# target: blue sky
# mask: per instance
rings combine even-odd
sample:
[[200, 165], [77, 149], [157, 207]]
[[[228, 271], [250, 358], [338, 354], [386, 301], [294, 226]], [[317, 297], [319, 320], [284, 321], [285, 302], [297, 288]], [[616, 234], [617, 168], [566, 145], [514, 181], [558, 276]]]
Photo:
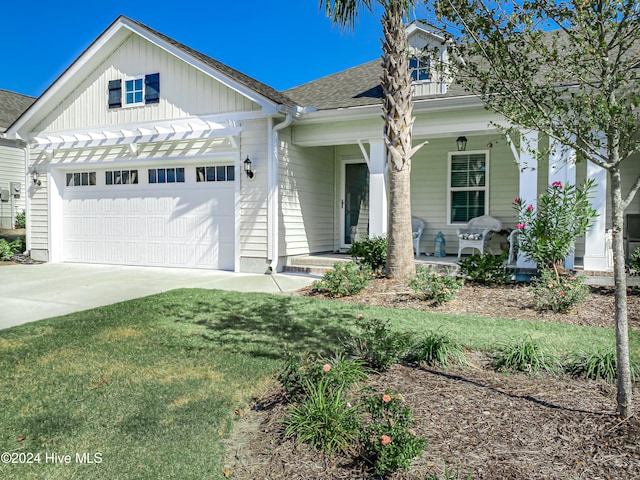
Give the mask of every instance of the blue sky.
[[6, 1], [1, 8], [0, 44], [2, 49], [0, 67], [0, 88], [37, 97], [122, 13], [279, 90], [283, 90], [380, 57], [380, 13], [362, 15], [353, 32], [340, 30], [320, 11], [317, 0], [255, 0], [231, 2], [218, 0], [199, 2], [157, 0], [153, 2], [111, 0], [104, 2], [69, 0], [50, 1], [34, 0], [27, 2]]

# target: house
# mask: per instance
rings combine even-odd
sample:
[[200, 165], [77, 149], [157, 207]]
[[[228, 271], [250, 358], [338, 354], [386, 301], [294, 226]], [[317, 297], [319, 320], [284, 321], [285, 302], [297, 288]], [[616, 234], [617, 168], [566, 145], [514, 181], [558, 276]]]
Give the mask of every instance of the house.
[[[118, 17], [7, 131], [6, 137], [24, 142], [29, 184], [26, 194], [28, 247], [34, 259], [53, 262], [80, 262], [221, 269], [249, 272], [279, 271], [297, 256], [346, 249], [356, 237], [385, 234], [387, 222], [386, 167], [381, 113], [380, 64], [379, 59], [283, 92], [279, 92], [130, 18]], [[432, 251], [435, 235], [442, 230], [449, 254], [457, 251], [456, 229], [477, 215], [490, 214], [512, 229], [517, 220], [512, 205], [514, 197], [533, 200], [552, 180], [579, 182], [587, 177], [596, 179], [598, 220], [575, 250], [587, 270], [608, 270], [605, 227], [609, 226], [605, 172], [591, 164], [568, 165], [572, 152], [560, 149], [543, 161], [519, 145], [547, 146], [550, 140], [524, 130], [519, 138], [506, 142], [491, 123], [501, 119], [484, 109], [482, 102], [417, 57], [412, 61], [415, 94], [413, 139], [430, 142], [414, 156], [412, 164], [412, 214], [426, 220], [420, 251]], [[426, 45], [442, 45], [437, 30], [416, 21], [408, 27], [410, 45], [418, 52]], [[447, 51], [442, 47], [437, 54], [446, 61]]]
[[[35, 98], [0, 89], [0, 228], [14, 228], [16, 215], [22, 213], [25, 209], [24, 189], [25, 185], [25, 162], [22, 143], [11, 140], [3, 139], [2, 135], [13, 122], [34, 102]], [[20, 192], [15, 192], [16, 187]]]

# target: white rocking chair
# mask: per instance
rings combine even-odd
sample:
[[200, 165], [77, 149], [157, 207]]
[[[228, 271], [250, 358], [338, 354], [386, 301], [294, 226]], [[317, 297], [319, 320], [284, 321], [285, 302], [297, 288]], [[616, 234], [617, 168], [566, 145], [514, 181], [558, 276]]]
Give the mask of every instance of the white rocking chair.
[[484, 248], [485, 242], [489, 240], [493, 234], [493, 232], [497, 232], [501, 230], [502, 226], [501, 222], [497, 219], [488, 215], [483, 215], [469, 220], [465, 229], [458, 229], [457, 233], [459, 241], [458, 258], [460, 258], [463, 248], [473, 248], [479, 250], [480, 254], [484, 254]]
[[415, 257], [418, 258], [420, 254], [419, 247], [421, 235], [423, 231], [427, 224], [421, 219], [417, 217], [412, 217], [412, 225], [413, 245], [415, 253]]

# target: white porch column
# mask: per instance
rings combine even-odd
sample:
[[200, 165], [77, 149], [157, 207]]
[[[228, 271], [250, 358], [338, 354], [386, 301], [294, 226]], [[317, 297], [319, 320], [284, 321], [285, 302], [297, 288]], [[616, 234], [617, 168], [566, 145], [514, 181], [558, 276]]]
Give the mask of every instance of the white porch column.
[[369, 234], [371, 237], [376, 236], [381, 236], [387, 234], [387, 201], [386, 178], [387, 165], [386, 164], [386, 148], [383, 140], [369, 140], [370, 149], [368, 166], [369, 170]]
[[[554, 139], [550, 139], [549, 167], [548, 178], [548, 183], [550, 186], [553, 182], [560, 181], [563, 185], [567, 184], [576, 185], [576, 153], [574, 149], [562, 144]], [[565, 268], [573, 271], [575, 258], [575, 253], [573, 250], [565, 259], [564, 264]]]
[[590, 161], [587, 162], [587, 179], [593, 179], [595, 183], [593, 193], [591, 199], [591, 205], [596, 211], [598, 216], [595, 219], [590, 229], [586, 232], [585, 239], [584, 271], [609, 271], [613, 269], [608, 258], [606, 235], [606, 206], [607, 184], [607, 174], [606, 170]]
[[[538, 193], [537, 188], [538, 166], [538, 162], [536, 154], [538, 150], [538, 131], [522, 131], [520, 141], [520, 151], [517, 158], [520, 169], [519, 182], [519, 198], [523, 201], [525, 205], [530, 205], [536, 206]], [[525, 268], [532, 269], [536, 268], [536, 264], [526, 259], [522, 253], [518, 251], [518, 256], [516, 264], [517, 268]]]

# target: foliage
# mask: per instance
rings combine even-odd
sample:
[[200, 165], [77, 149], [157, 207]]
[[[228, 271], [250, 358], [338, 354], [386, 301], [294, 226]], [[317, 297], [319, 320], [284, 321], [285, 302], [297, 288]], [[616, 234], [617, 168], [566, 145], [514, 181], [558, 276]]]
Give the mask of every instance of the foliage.
[[0, 239], [0, 261], [4, 261], [8, 260], [14, 255], [14, 251], [10, 243], [5, 239]]
[[354, 295], [366, 288], [372, 275], [370, 269], [365, 266], [358, 267], [354, 262], [349, 262], [343, 263], [339, 262], [334, 264], [333, 269], [325, 273], [321, 280], [315, 282], [311, 285], [319, 292], [325, 293], [333, 297], [341, 297]]
[[[460, 480], [461, 478], [459, 469], [454, 472], [449, 471], [445, 464], [444, 471], [444, 475], [442, 478], [435, 474], [431, 474], [424, 480]], [[466, 480], [472, 480], [473, 471], [470, 471], [466, 477]]]
[[459, 260], [460, 272], [463, 277], [471, 282], [483, 285], [502, 285], [511, 281], [511, 274], [507, 269], [505, 265], [508, 255], [508, 250], [499, 255], [495, 255], [488, 253], [481, 255], [476, 254]]
[[508, 344], [504, 343], [499, 345], [497, 351], [494, 356], [493, 365], [497, 370], [504, 370], [519, 371], [528, 373], [547, 372], [556, 372], [558, 368], [558, 361], [555, 356], [545, 351], [539, 342], [532, 340], [529, 336], [513, 343]]
[[375, 274], [380, 275], [384, 268], [386, 262], [387, 252], [387, 240], [385, 236], [375, 236], [364, 240], [354, 241], [348, 252], [359, 266], [366, 266], [372, 270]]
[[547, 188], [546, 192], [539, 196], [536, 208], [517, 197], [514, 201], [514, 208], [518, 211], [519, 221], [517, 226], [521, 231], [518, 238], [520, 249], [526, 257], [535, 262], [539, 268], [554, 268], [558, 265], [570, 254], [577, 237], [583, 236], [597, 214], [591, 206], [589, 198], [595, 183], [590, 179], [586, 181], [582, 190], [570, 184], [563, 185], [559, 182], [555, 182]]
[[[610, 180], [611, 213], [616, 313], [616, 342], [620, 374], [617, 383], [617, 414], [625, 418], [632, 414], [632, 384], [630, 366], [626, 281], [623, 239], [624, 213], [640, 189], [640, 175], [629, 179], [630, 188], [622, 188], [622, 168], [640, 149], [640, 138], [637, 134], [640, 97], [637, 66], [640, 62], [640, 18], [637, 1], [602, 0], [598, 2], [535, 0], [523, 3], [510, 0], [487, 2], [480, 0], [435, 0], [434, 9], [437, 17], [449, 24], [447, 38], [456, 66], [456, 80], [465, 90], [480, 97], [488, 108], [498, 113], [505, 121], [498, 128], [520, 142], [520, 150], [537, 151], [537, 135], [522, 135], [522, 131], [538, 132], [575, 151], [577, 160], [590, 161], [606, 170]], [[520, 168], [532, 168], [521, 162]]]
[[450, 362], [454, 362], [458, 364], [465, 364], [466, 361], [463, 347], [448, 334], [437, 331], [427, 333], [424, 337], [416, 342], [412, 348], [412, 357], [418, 362], [424, 362], [428, 365], [437, 365], [443, 367], [447, 366]]
[[464, 280], [458, 279], [454, 276], [431, 271], [420, 266], [415, 277], [410, 284], [416, 294], [420, 294], [424, 299], [433, 301], [437, 304], [441, 304], [453, 299], [457, 290], [461, 288]]
[[347, 390], [355, 383], [363, 380], [367, 377], [362, 359], [350, 359], [341, 354], [336, 354], [332, 357], [315, 357], [311, 355], [301, 356], [288, 355], [284, 365], [277, 378], [289, 396], [293, 398], [299, 398], [309, 393], [306, 389], [309, 384], [316, 385], [323, 379], [326, 383], [326, 388], [331, 391], [341, 389]]
[[640, 248], [636, 248], [632, 254], [630, 258], [628, 263], [629, 273], [632, 275], [640, 275]]
[[[583, 377], [588, 379], [597, 380], [602, 379], [609, 383], [614, 383], [617, 375], [617, 365], [615, 348], [599, 348], [589, 351], [582, 351], [571, 354], [565, 361], [565, 370], [574, 377]], [[636, 379], [640, 378], [640, 366], [631, 362], [631, 367], [632, 377]]]
[[359, 331], [356, 335], [345, 342], [345, 347], [350, 353], [363, 359], [369, 367], [378, 372], [382, 372], [387, 370], [401, 358], [404, 356], [409, 348], [410, 338], [408, 335], [394, 332], [389, 328], [390, 324], [390, 320], [383, 320], [372, 318], [365, 319], [364, 315], [358, 315], [356, 322]]
[[352, 451], [360, 429], [358, 418], [359, 406], [351, 406], [343, 394], [343, 386], [335, 389], [330, 388], [328, 379], [322, 379], [315, 384], [307, 380], [305, 388], [306, 394], [300, 402], [289, 409], [289, 415], [285, 422], [286, 426], [285, 435], [295, 437], [298, 442], [309, 444], [326, 453], [342, 452], [347, 453]]
[[532, 281], [529, 291], [533, 293], [535, 307], [542, 310], [550, 310], [561, 313], [565, 313], [570, 309], [583, 303], [589, 295], [590, 290], [588, 285], [584, 284], [584, 277], [565, 274], [556, 275], [554, 271], [549, 269], [545, 269], [540, 272], [540, 276]]
[[362, 429], [362, 439], [366, 457], [374, 464], [374, 472], [378, 475], [385, 477], [400, 469], [407, 469], [413, 458], [419, 456], [427, 445], [426, 440], [417, 436], [413, 431], [413, 415], [410, 408], [405, 404], [401, 394], [387, 390], [383, 395], [375, 394], [363, 398], [364, 408], [370, 419]]
[[18, 229], [22, 229], [26, 228], [26, 213], [24, 210], [20, 213], [17, 213], [15, 217], [15, 224], [14, 228]]

